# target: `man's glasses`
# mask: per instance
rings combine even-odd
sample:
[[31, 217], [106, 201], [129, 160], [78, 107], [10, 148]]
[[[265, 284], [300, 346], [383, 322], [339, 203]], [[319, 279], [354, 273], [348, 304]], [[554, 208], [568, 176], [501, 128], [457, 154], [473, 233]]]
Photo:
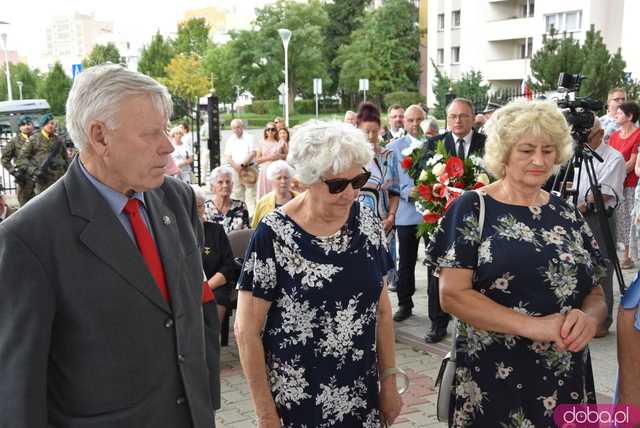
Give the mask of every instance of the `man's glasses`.
[[327, 186], [330, 194], [337, 194], [343, 192], [347, 187], [350, 183], [354, 191], [361, 188], [367, 183], [372, 173], [363, 169], [365, 171], [351, 179], [345, 179], [341, 178], [335, 179], [331, 179], [327, 180], [321, 177], [321, 181], [325, 183]]
[[447, 120], [453, 122], [457, 120], [463, 121], [467, 120], [471, 118], [471, 115], [467, 114], [451, 114], [447, 116]]

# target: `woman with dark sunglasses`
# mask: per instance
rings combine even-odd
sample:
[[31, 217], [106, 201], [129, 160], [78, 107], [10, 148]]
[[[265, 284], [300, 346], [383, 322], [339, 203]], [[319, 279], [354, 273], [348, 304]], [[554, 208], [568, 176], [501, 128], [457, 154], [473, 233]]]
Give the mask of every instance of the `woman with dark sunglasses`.
[[268, 122], [263, 132], [263, 141], [259, 143], [256, 153], [256, 162], [259, 166], [259, 174], [257, 183], [256, 200], [259, 201], [263, 196], [272, 191], [272, 187], [270, 182], [267, 177], [266, 171], [270, 163], [276, 160], [282, 160], [286, 159], [288, 148], [286, 143], [279, 141], [278, 131], [274, 122]]
[[394, 335], [390, 304], [386, 289], [386, 275], [392, 265], [381, 221], [372, 210], [358, 201], [359, 192], [372, 175], [367, 169], [372, 160], [372, 150], [362, 131], [348, 124], [314, 122], [302, 126], [292, 138], [288, 160], [300, 182], [308, 187], [305, 192], [265, 216], [254, 233], [238, 285], [239, 293], [235, 328], [243, 369], [249, 385], [260, 427], [303, 426], [359, 427], [392, 424], [400, 412], [403, 403], [396, 388]]

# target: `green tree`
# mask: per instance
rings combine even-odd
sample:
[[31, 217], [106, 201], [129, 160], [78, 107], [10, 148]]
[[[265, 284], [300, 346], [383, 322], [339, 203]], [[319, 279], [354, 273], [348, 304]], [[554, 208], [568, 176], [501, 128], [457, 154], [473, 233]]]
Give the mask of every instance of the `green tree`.
[[323, 29], [327, 23], [327, 15], [318, 0], [312, 0], [304, 3], [291, 0], [278, 0], [277, 2], [258, 9], [256, 13], [256, 19], [251, 30], [232, 33], [232, 53], [237, 60], [237, 75], [241, 86], [248, 89], [259, 99], [274, 99], [278, 94], [278, 88], [283, 81], [284, 59], [283, 45], [277, 30], [281, 28], [288, 28], [292, 33], [288, 48], [289, 105], [293, 107], [293, 98], [298, 95], [305, 97], [312, 97], [313, 78], [322, 78], [325, 88], [331, 84], [327, 70], [328, 65], [323, 52], [324, 41]]
[[236, 73], [237, 65], [237, 60], [233, 53], [231, 44], [227, 44], [221, 45], [213, 45], [207, 51], [203, 59], [203, 64], [205, 75], [213, 78], [213, 87], [221, 102], [229, 104], [234, 104], [237, 94], [236, 87], [239, 87], [239, 79]]
[[329, 74], [333, 83], [331, 87], [327, 88], [326, 93], [335, 93], [339, 81], [340, 69], [337, 63], [333, 63], [338, 54], [338, 50], [341, 46], [350, 44], [352, 31], [362, 27], [362, 19], [364, 16], [365, 9], [371, 2], [371, 0], [335, 0], [332, 2], [326, 2], [323, 6], [327, 12], [328, 22], [324, 29], [325, 44], [324, 49], [329, 66]]
[[161, 79], [162, 83], [166, 85], [170, 92], [174, 95], [188, 101], [192, 100], [196, 97], [204, 96], [208, 92], [209, 84], [207, 77], [203, 74], [203, 67], [200, 58], [194, 53], [190, 54], [179, 54], [171, 60], [166, 69], [167, 77]]
[[211, 44], [209, 36], [210, 27], [209, 26], [204, 18], [193, 18], [186, 21], [179, 23], [176, 37], [172, 43], [176, 53], [189, 54], [194, 53], [203, 56]]
[[582, 49], [585, 60], [581, 72], [586, 78], [581, 87], [580, 95], [589, 95], [595, 99], [602, 100], [606, 100], [608, 92], [611, 88], [622, 86], [625, 80], [625, 75], [624, 71], [626, 64], [621, 55], [619, 49], [616, 54], [611, 55], [608, 50], [601, 35], [600, 31], [596, 31], [593, 24], [590, 29], [586, 34], [584, 43]]
[[84, 68], [102, 64], [109, 62], [116, 64], [120, 64], [122, 62], [122, 58], [119, 51], [114, 43], [109, 42], [105, 45], [97, 44], [95, 45], [87, 58], [83, 59], [82, 64]]
[[52, 113], [56, 115], [65, 115], [65, 106], [69, 91], [72, 84], [72, 80], [65, 73], [62, 66], [59, 62], [56, 62], [51, 70], [46, 75], [39, 91], [39, 97], [46, 99], [50, 105]]
[[[20, 81], [23, 83], [23, 99], [32, 99], [37, 97], [37, 90], [42, 78], [38, 70], [33, 70], [23, 63], [14, 64], [10, 63], [10, 69], [12, 88], [12, 95], [14, 100], [19, 99], [20, 92], [17, 82]], [[7, 100], [7, 88], [5, 75], [0, 78], [0, 101], [4, 101]]]
[[584, 53], [580, 47], [579, 41], [573, 39], [571, 35], [567, 36], [566, 33], [561, 36], [552, 28], [549, 34], [543, 37], [543, 46], [532, 56], [530, 64], [532, 75], [535, 80], [530, 82], [532, 89], [538, 91], [557, 90], [558, 77], [561, 72], [572, 74], [580, 73], [584, 59]]
[[157, 78], [166, 77], [166, 67], [174, 56], [173, 47], [169, 40], [165, 40], [158, 30], [157, 33], [153, 36], [149, 45], [143, 47], [138, 64], [138, 71], [152, 77]]
[[352, 32], [350, 44], [339, 48], [334, 64], [340, 67], [340, 87], [348, 93], [352, 93], [358, 91], [358, 82], [360, 78], [369, 78], [369, 91], [372, 97], [377, 97], [379, 101], [385, 93], [400, 91], [417, 91], [417, 83], [419, 76], [419, 30], [417, 24], [417, 10], [410, 0], [386, 0], [382, 7], [370, 11], [365, 15], [362, 27]]
[[436, 98], [435, 104], [435, 108], [433, 112], [434, 116], [439, 119], [443, 119], [445, 116], [445, 112], [447, 101], [447, 93], [451, 90], [453, 93], [453, 82], [446, 74], [442, 72], [432, 59], [431, 62], [435, 72], [433, 83], [433, 92]]

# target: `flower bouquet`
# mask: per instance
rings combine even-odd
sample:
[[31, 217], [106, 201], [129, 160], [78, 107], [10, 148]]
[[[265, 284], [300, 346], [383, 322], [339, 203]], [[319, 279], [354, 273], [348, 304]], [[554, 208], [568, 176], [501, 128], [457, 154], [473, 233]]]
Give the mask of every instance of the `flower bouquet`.
[[415, 170], [420, 167], [420, 159], [424, 156], [422, 147], [410, 146], [403, 153], [402, 165], [416, 181], [416, 185], [413, 196], [416, 208], [423, 216], [424, 223], [418, 226], [418, 237], [427, 237], [435, 228], [437, 223], [451, 205], [464, 191], [480, 188], [490, 183], [490, 179], [484, 168], [483, 162], [480, 157], [473, 155], [468, 156], [464, 161], [456, 156], [449, 154], [445, 148], [444, 140], [440, 140], [436, 144], [435, 152], [426, 154], [428, 157], [419, 173]]

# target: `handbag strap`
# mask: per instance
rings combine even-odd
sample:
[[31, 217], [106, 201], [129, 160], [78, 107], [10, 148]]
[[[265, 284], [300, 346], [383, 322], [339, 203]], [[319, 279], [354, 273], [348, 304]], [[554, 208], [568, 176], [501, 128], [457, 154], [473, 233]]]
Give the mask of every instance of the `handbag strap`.
[[[482, 238], [485, 216], [485, 203], [483, 195], [480, 190], [477, 189], [473, 191], [478, 195], [479, 201], [478, 229], [479, 235], [479, 242]], [[454, 316], [453, 321], [453, 330], [451, 350], [449, 359], [454, 362], [456, 361], [456, 350], [457, 330], [457, 326], [458, 320]]]

